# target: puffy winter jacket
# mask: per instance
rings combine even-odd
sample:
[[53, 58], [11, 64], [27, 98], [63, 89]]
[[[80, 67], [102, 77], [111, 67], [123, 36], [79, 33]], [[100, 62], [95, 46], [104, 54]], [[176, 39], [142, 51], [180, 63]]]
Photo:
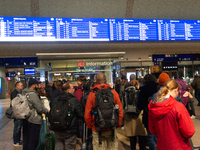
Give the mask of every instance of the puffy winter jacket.
[[[72, 120], [71, 125], [66, 132], [66, 133], [70, 133], [77, 134], [78, 132], [78, 128], [77, 123], [78, 125], [78, 119], [82, 119], [83, 121], [84, 117], [84, 113], [83, 108], [77, 99], [70, 93], [63, 92], [59, 98], [58, 96], [58, 99], [63, 101], [68, 100], [70, 100], [71, 108], [71, 114]], [[54, 105], [55, 105], [56, 101], [56, 100], [51, 104]]]

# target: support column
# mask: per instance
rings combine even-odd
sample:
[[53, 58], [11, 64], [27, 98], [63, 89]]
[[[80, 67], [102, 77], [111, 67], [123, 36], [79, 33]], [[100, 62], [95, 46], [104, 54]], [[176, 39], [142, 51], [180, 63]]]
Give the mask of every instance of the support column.
[[31, 17], [39, 17], [39, 0], [30, 0], [31, 4]]
[[133, 15], [133, 12], [134, 0], [127, 0], [126, 11], [125, 18], [133, 18], [132, 13]]
[[0, 67], [0, 74], [1, 80], [1, 84], [0, 87], [1, 85], [0, 99], [5, 99], [6, 97], [6, 78], [5, 67]]

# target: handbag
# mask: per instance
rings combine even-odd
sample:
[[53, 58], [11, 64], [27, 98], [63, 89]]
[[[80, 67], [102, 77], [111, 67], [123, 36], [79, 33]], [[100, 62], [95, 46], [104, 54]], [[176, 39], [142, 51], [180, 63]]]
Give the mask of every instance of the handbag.
[[13, 112], [12, 107], [10, 107], [6, 110], [5, 115], [8, 117], [6, 118], [13, 119], [15, 118]]

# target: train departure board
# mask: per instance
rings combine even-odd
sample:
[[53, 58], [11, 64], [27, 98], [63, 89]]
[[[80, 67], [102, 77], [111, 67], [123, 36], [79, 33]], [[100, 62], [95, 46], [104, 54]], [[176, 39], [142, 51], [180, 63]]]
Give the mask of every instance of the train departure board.
[[0, 42], [25, 41], [200, 41], [200, 20], [183, 20], [149, 19], [126, 19], [104, 18], [74, 18], [34, 17], [0, 17]]

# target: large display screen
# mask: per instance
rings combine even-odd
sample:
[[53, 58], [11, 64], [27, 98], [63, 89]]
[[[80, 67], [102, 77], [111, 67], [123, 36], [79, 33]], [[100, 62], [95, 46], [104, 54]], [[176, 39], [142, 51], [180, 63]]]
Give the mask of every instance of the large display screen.
[[27, 75], [35, 75], [35, 69], [33, 68], [24, 68], [24, 74]]
[[125, 19], [103, 18], [56, 18], [34, 17], [0, 17], [0, 42], [9, 41], [189, 41], [191, 40], [196, 41], [200, 40], [200, 20], [179, 20], [145, 19]]

